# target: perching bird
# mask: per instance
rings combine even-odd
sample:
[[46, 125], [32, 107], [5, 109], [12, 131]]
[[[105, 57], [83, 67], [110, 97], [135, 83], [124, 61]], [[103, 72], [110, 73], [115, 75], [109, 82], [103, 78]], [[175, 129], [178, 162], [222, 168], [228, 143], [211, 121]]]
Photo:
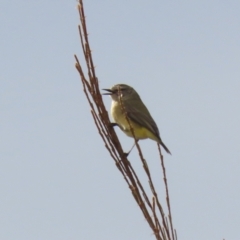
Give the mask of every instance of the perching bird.
[[144, 139], [149, 138], [157, 142], [164, 148], [167, 153], [172, 154], [161, 139], [158, 128], [155, 122], [137, 92], [131, 87], [125, 84], [118, 84], [109, 89], [102, 89], [109, 92], [102, 95], [110, 95], [112, 99], [111, 110], [111, 115], [113, 119], [123, 132], [130, 137], [134, 137], [133, 136], [131, 129], [126, 117], [127, 116], [131, 125], [133, 129], [136, 140]]

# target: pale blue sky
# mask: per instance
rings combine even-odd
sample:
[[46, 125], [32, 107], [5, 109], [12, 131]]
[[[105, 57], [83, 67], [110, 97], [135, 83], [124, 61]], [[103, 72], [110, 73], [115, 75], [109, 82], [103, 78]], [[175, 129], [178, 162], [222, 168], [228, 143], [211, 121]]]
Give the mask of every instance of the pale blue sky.
[[[240, 239], [240, 146], [240, 9], [240, 1], [206, 0], [197, 1], [125, 0], [120, 1], [104, 0], [85, 0], [85, 6], [91, 46], [101, 88], [107, 88], [117, 83], [127, 83], [138, 91], [159, 127], [162, 138], [171, 151], [173, 156], [164, 154], [169, 184], [174, 225], [177, 230], [179, 240], [236, 240]], [[154, 237], [125, 183], [105, 148], [94, 125], [78, 74], [74, 67], [74, 53], [82, 60], [78, 31], [77, 1], [5, 1], [1, 3], [0, 26], [1, 31], [0, 94], [0, 200], [0, 239], [9, 240], [71, 240], [150, 240]], [[150, 140], [140, 142], [155, 181], [161, 183], [161, 173], [156, 144]], [[129, 158], [144, 181], [144, 174], [135, 149]], [[129, 150], [133, 140], [116, 130], [124, 149]], [[105, 106], [110, 109], [110, 98], [104, 97]], [[165, 192], [159, 183], [159, 193]]]

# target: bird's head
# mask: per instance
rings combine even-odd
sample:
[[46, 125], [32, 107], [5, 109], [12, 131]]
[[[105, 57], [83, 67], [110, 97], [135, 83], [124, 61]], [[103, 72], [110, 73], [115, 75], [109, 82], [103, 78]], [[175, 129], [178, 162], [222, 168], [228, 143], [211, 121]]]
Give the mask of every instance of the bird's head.
[[137, 92], [130, 86], [125, 84], [117, 84], [108, 89], [102, 89], [108, 92], [107, 93], [103, 93], [103, 95], [110, 95], [112, 99], [112, 100], [117, 101], [121, 98], [123, 101], [133, 97], [137, 95], [138, 96]]

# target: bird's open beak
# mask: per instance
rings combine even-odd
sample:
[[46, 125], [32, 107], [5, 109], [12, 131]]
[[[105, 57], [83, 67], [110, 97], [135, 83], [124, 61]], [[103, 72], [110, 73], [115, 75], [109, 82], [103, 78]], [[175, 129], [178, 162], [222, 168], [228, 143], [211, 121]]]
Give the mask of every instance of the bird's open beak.
[[111, 89], [101, 89], [109, 92], [105, 93], [102, 93], [102, 95], [112, 95], [112, 93], [113, 93]]

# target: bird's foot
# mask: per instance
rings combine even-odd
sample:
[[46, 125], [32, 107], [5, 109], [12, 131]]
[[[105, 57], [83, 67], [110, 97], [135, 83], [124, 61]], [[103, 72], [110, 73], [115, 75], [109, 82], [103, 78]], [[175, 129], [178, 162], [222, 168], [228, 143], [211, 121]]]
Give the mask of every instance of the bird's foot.
[[130, 152], [126, 153], [124, 151], [123, 155], [126, 157], [128, 157], [129, 153]]
[[109, 126], [112, 127], [119, 126], [117, 123], [110, 123]]

